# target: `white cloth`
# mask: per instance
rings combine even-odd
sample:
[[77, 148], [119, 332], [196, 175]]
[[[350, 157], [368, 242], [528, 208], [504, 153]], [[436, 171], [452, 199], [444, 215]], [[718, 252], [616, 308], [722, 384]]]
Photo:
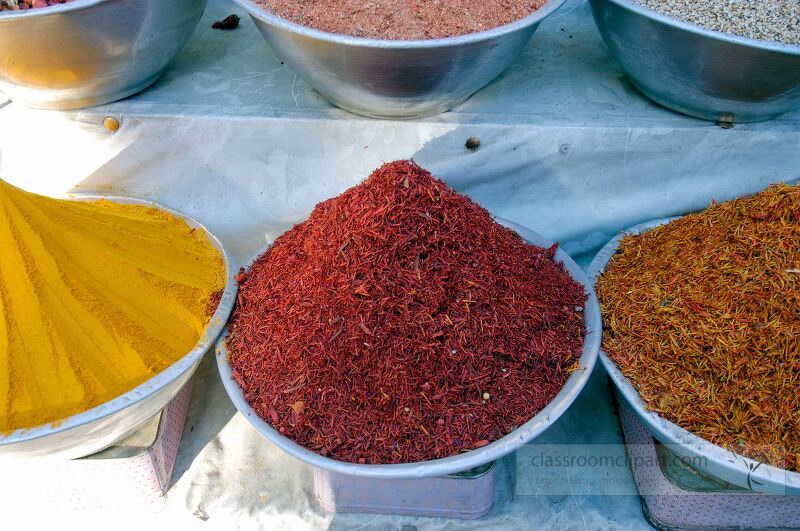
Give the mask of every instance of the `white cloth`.
[[[617, 231], [646, 220], [701, 209], [713, 199], [720, 201], [761, 190], [770, 182], [800, 179], [800, 111], [768, 123], [739, 125], [730, 130], [663, 110], [637, 94], [608, 53], [594, 27], [588, 4], [572, 0], [542, 25], [520, 59], [499, 80], [450, 113], [418, 121], [392, 122], [364, 119], [331, 107], [274, 57], [246, 15], [228, 0], [212, 0], [196, 34], [166, 76], [147, 92], [111, 105], [67, 113], [29, 111], [13, 103], [0, 110], [0, 176], [29, 190], [58, 195], [69, 191], [105, 193], [151, 199], [194, 217], [208, 226], [241, 263], [309, 213], [315, 204], [354, 185], [384, 161], [411, 157], [494, 213], [558, 241], [583, 264]], [[264, 441], [233, 408], [219, 381], [210, 355], [199, 371], [183, 443], [165, 509], [157, 515], [131, 510], [75, 515], [48, 513], [46, 500], [3, 507], [4, 518], [24, 517], [26, 522], [79, 522], [83, 529], [107, 529], [111, 517], [115, 527], [202, 529], [396, 528], [405, 524], [423, 528], [476, 528], [489, 525], [515, 529], [543, 526], [565, 528], [646, 526], [628, 473], [627, 496], [518, 496], [511, 502], [508, 487], [498, 488], [494, 510], [480, 522], [466, 522], [365, 515], [326, 515], [313, 505], [309, 469]], [[620, 443], [617, 421], [603, 373], [597, 370], [589, 387], [565, 416], [541, 438], [548, 443]], [[211, 22], [232, 13], [242, 16], [241, 28], [230, 32], [210, 30]], [[122, 128], [114, 134], [101, 127], [104, 115], [117, 116]], [[570, 469], [564, 473], [603, 478], [603, 469]], [[481, 139], [481, 149], [472, 153], [463, 144], [472, 135]]]

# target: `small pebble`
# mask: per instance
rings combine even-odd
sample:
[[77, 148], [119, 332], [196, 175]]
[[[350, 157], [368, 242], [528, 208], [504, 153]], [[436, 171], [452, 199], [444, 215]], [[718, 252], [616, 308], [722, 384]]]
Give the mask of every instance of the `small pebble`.
[[118, 131], [120, 127], [120, 123], [116, 118], [110, 117], [106, 117], [103, 121], [103, 126], [108, 130], [112, 132]]
[[472, 151], [475, 151], [479, 149], [481, 145], [481, 140], [476, 137], [472, 137], [468, 138], [465, 144], [466, 148]]
[[764, 41], [778, 42], [793, 45], [800, 45], [800, 1], [794, 0], [635, 0], [641, 5], [664, 15], [711, 30]]
[[410, 408], [406, 407], [404, 407], [404, 411], [405, 413], [409, 413], [410, 412]]
[[490, 398], [490, 393], [486, 392], [484, 392], [482, 396], [484, 400], [489, 400]]

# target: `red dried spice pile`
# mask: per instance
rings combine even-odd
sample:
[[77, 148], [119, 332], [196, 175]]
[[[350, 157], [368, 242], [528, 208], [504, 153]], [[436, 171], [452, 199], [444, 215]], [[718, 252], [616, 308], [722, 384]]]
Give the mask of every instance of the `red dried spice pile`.
[[252, 266], [241, 283], [228, 345], [233, 373], [249, 403], [266, 422], [306, 448], [342, 461], [365, 463], [403, 463], [445, 457], [482, 446], [504, 436], [530, 419], [556, 396], [582, 352], [584, 290], [553, 259], [556, 247], [545, 249], [526, 244], [516, 234], [494, 222], [487, 211], [445, 185], [411, 161], [384, 164], [363, 183], [317, 206], [309, 218], [283, 235]]
[[280, 17], [301, 25], [332, 33], [371, 38], [405, 40], [423, 40], [468, 34], [495, 28], [521, 19], [533, 13], [545, 4], [547, 0], [482, 0], [470, 2], [458, 0], [308, 0], [291, 2], [284, 0], [255, 0], [266, 10]]
[[46, 7], [63, 4], [73, 0], [0, 0], [0, 11], [28, 10], [29, 9]]

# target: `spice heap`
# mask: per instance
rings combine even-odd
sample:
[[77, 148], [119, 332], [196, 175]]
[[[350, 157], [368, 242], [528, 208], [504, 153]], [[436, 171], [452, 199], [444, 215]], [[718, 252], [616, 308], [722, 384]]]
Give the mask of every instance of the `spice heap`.
[[433, 39], [467, 34], [487, 30], [517, 21], [533, 13], [545, 4], [547, 0], [482, 0], [474, 2], [459, 0], [308, 0], [301, 2], [288, 2], [284, 0], [255, 0], [268, 11], [297, 24], [332, 33], [379, 39], [414, 40]]
[[230, 326], [229, 357], [233, 372], [247, 399], [262, 419], [306, 448], [342, 461], [362, 463], [402, 463], [445, 457], [483, 446], [522, 425], [552, 400], [566, 380], [582, 352], [584, 290], [553, 259], [556, 248], [544, 249], [528, 245], [511, 231], [497, 224], [484, 209], [451, 189], [411, 161], [384, 164], [363, 183], [317, 206], [309, 218], [283, 235], [253, 265], [243, 280]]
[[134, 388], [182, 358], [196, 345], [208, 321], [207, 309], [215, 293], [224, 287], [225, 275], [222, 257], [201, 231], [193, 230], [181, 220], [154, 208], [106, 202], [88, 203], [50, 199], [24, 192], [0, 180], [0, 382], [0, 433], [56, 421], [95, 407]]
[[39, 8], [63, 4], [73, 0], [0, 0], [0, 11], [7, 10], [26, 10], [35, 8]]
[[794, 45], [800, 45], [800, 1], [794, 0], [635, 0], [640, 4], [659, 13], [712, 30], [759, 40], [777, 42]]
[[800, 186], [775, 185], [754, 196], [712, 206], [702, 212], [624, 239], [596, 285], [607, 327], [603, 339], [604, 350], [621, 369], [653, 411], [693, 433], [727, 449], [773, 465], [798, 471], [800, 460]]

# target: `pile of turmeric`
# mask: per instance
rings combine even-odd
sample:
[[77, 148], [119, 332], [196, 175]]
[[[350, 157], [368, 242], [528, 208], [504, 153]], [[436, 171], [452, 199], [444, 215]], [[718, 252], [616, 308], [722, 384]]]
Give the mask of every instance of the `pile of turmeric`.
[[116, 398], [161, 372], [187, 354], [197, 344], [209, 320], [209, 304], [225, 284], [224, 260], [202, 231], [189, 227], [183, 220], [153, 207], [107, 201], [83, 202], [47, 198], [22, 191], [0, 180], [0, 433], [58, 421]]

